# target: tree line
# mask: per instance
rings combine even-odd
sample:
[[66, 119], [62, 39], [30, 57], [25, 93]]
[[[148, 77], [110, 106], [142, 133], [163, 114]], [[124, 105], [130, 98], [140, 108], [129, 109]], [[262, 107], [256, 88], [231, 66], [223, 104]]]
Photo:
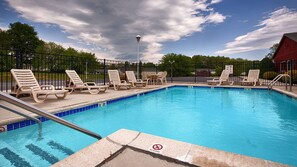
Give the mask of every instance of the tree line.
[[[51, 72], [55, 72], [64, 71], [64, 68], [72, 68], [84, 66], [87, 61], [91, 70], [93, 66], [98, 66], [100, 65], [96, 60], [95, 54], [77, 50], [70, 47], [66, 48], [53, 42], [46, 42], [38, 38], [38, 34], [32, 26], [18, 22], [10, 24], [7, 30], [0, 30], [0, 54], [2, 55], [14, 53], [20, 56], [20, 66], [22, 67], [27, 64], [31, 64], [29, 65], [36, 70], [47, 70]], [[7, 56], [1, 56], [1, 66], [9, 68], [17, 62], [16, 58], [12, 58]], [[65, 63], [69, 61], [71, 56], [76, 63], [72, 63], [69, 67], [65, 67]]]
[[[46, 70], [50, 72], [64, 72], [64, 69], [74, 69], [82, 73], [87, 65], [90, 72], [95, 72], [96, 69], [103, 68], [103, 66], [97, 59], [94, 53], [91, 53], [80, 51], [70, 47], [66, 48], [53, 42], [46, 42], [38, 38], [38, 34], [32, 26], [18, 22], [15, 23], [11, 23], [8, 30], [0, 30], [0, 54], [5, 55], [4, 52], [6, 53], [10, 51], [16, 52], [22, 56], [22, 60], [21, 65], [28, 64], [33, 68], [39, 71]], [[244, 72], [246, 72], [251, 68], [259, 68], [263, 74], [266, 71], [274, 71], [274, 65], [271, 60], [271, 57], [278, 46], [275, 44], [270, 48], [271, 52], [260, 61], [253, 61], [239, 58], [235, 59], [222, 56], [215, 56], [195, 55], [191, 57], [182, 54], [170, 53], [164, 55], [157, 65], [151, 62], [145, 63], [141, 63], [142, 67], [147, 68], [156, 68], [159, 70], [165, 70], [170, 72], [172, 66], [173, 76], [188, 76], [195, 75], [197, 69], [211, 69], [215, 71], [215, 75], [219, 75], [226, 65], [234, 65], [234, 75], [240, 75]], [[7, 68], [8, 71], [13, 64], [17, 63], [15, 58], [13, 59], [1, 56], [0, 63], [3, 69]], [[135, 66], [137, 64], [126, 62], [130, 66]]]
[[237, 58], [236, 59], [222, 56], [215, 56], [195, 55], [191, 57], [181, 54], [170, 53], [165, 55], [164, 55], [160, 61], [159, 69], [164, 70], [170, 72], [172, 67], [173, 72], [173, 76], [180, 76], [178, 77], [187, 76], [192, 76], [196, 74], [197, 70], [205, 70], [214, 71], [214, 75], [218, 77], [225, 68], [225, 65], [233, 65], [233, 76], [247, 75], [249, 69], [260, 69], [261, 75], [269, 71], [276, 71], [275, 66], [271, 59], [267, 55], [261, 60], [253, 60], [255, 61], [245, 59]]

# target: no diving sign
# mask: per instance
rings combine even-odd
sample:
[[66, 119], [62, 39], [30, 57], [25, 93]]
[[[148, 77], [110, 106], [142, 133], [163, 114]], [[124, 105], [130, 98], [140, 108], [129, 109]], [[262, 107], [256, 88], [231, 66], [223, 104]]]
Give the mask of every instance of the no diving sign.
[[152, 144], [152, 145], [149, 149], [149, 150], [157, 153], [161, 153], [164, 149], [164, 145], [163, 145], [159, 143], [156, 143]]

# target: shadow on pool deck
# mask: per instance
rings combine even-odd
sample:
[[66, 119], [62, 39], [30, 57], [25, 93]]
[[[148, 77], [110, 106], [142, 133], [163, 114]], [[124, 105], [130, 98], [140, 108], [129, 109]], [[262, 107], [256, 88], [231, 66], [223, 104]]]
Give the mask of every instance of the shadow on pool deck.
[[124, 146], [124, 147], [110, 157], [108, 158], [97, 166], [98, 167], [117, 167], [121, 166], [134, 167], [164, 167], [196, 167], [196, 165], [194, 165], [184, 162], [171, 158], [139, 149], [127, 146]]

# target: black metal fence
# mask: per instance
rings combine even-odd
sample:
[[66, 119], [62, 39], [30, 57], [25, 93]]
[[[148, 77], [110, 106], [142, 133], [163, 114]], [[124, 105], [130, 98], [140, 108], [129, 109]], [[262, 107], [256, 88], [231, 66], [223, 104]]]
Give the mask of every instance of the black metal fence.
[[[289, 74], [291, 77], [293, 85], [297, 84], [297, 60], [289, 60], [285, 67], [281, 68], [273, 64], [266, 64], [260, 61], [244, 61], [240, 62], [226, 63], [216, 64], [216, 67], [197, 68], [193, 64], [193, 70], [192, 74], [187, 76], [181, 77], [173, 74], [177, 73], [176, 69], [169, 64], [166, 70], [169, 72], [169, 80], [175, 82], [185, 82], [200, 83], [204, 83], [214, 78], [215, 77], [219, 77], [223, 69], [230, 69], [230, 75], [229, 79], [234, 82], [235, 86], [241, 84], [241, 81], [248, 76], [249, 70], [254, 69], [260, 69], [259, 80], [259, 84], [267, 85], [279, 74]], [[285, 78], [281, 78], [281, 79], [274, 84], [280, 86], [285, 84]], [[171, 79], [171, 69], [173, 76]]]
[[126, 61], [119, 61], [103, 59], [88, 60], [84, 57], [73, 56], [65, 55], [59, 55], [38, 53], [32, 54], [21, 54], [16, 51], [6, 50], [0, 50], [0, 91], [4, 91], [9, 92], [14, 88], [14, 81], [12, 76], [10, 70], [15, 68], [20, 69], [31, 69], [33, 72], [36, 78], [41, 85], [53, 85], [57, 88], [60, 88], [69, 84], [69, 79], [65, 73], [65, 69], [74, 70], [79, 74], [83, 81], [92, 81], [98, 83], [106, 84], [108, 82], [107, 69], [119, 69], [122, 79], [125, 79], [124, 72], [127, 70], [131, 70], [136, 71], [137, 68], [135, 63], [131, 63]]
[[[8, 92], [12, 90], [14, 86], [14, 82], [10, 70], [14, 68], [23, 69], [31, 69], [38, 81], [42, 85], [53, 85], [57, 88], [61, 88], [62, 86], [66, 86], [69, 82], [65, 72], [66, 69], [76, 70], [76, 71], [84, 81], [92, 81], [98, 83], [106, 84], [108, 82], [107, 69], [118, 69], [120, 72], [121, 79], [125, 79], [125, 75], [124, 72], [128, 70], [137, 71], [137, 64], [126, 61], [119, 61], [103, 59], [88, 60], [84, 57], [75, 56], [38, 53], [32, 54], [21, 54], [16, 51], [6, 50], [0, 50], [0, 91], [4, 91]], [[262, 84], [266, 85], [278, 74], [278, 70], [269, 66], [264, 66], [258, 61], [248, 61], [250, 62], [238, 63], [239, 62], [217, 65], [214, 67], [200, 68], [196, 68], [195, 62], [193, 65], [191, 74], [182, 77], [178, 75], [179, 71], [171, 64], [165, 69], [168, 73], [167, 78], [168, 81], [177, 82], [187, 82], [194, 83], [205, 82], [210, 79], [221, 74], [222, 70], [226, 68], [232, 68], [232, 72], [230, 79], [236, 84], [240, 84], [240, 82], [248, 73], [249, 69], [261, 69], [260, 78]], [[292, 60], [290, 64], [284, 72], [288, 73], [292, 76], [292, 80], [297, 84], [297, 61]], [[153, 71], [158, 72], [159, 70], [157, 65], [153, 67], [148, 67], [140, 65], [140, 73], [143, 71]], [[282, 85], [284, 84], [281, 79], [276, 85]], [[170, 77], [172, 73], [173, 77]]]

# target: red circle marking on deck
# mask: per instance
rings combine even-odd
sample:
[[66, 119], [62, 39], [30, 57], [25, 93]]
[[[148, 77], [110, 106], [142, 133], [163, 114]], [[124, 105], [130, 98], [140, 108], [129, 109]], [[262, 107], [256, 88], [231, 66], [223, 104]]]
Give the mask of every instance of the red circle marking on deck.
[[155, 144], [151, 147], [155, 150], [160, 150], [164, 147], [160, 144]]

